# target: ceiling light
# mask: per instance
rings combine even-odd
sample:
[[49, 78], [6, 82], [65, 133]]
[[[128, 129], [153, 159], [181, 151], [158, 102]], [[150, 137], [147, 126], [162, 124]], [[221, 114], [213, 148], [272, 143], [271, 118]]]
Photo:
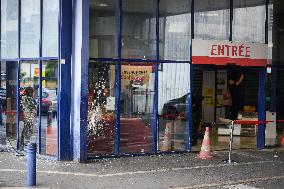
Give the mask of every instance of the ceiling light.
[[103, 7], [107, 7], [108, 5], [104, 3], [101, 3], [97, 6]]

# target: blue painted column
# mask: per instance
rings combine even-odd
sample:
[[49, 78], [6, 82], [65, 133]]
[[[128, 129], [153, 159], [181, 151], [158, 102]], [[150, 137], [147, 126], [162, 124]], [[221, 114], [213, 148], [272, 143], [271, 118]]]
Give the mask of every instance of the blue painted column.
[[73, 145], [73, 159], [79, 162], [86, 162], [87, 158], [87, 130], [88, 125], [87, 121], [88, 111], [88, 75], [89, 53], [89, 0], [75, 0], [74, 3], [73, 32], [72, 73], [72, 83], [71, 90], [72, 88], [71, 114], [71, 121]]
[[72, 158], [71, 150], [70, 129], [70, 113], [71, 91], [71, 66], [72, 44], [72, 0], [60, 0], [59, 31], [59, 69], [58, 92], [58, 160], [71, 160]]
[[190, 79], [189, 94], [187, 97], [186, 101], [187, 105], [187, 110], [188, 114], [186, 115], [188, 122], [187, 132], [188, 134], [188, 141], [186, 144], [186, 150], [191, 151], [192, 149], [192, 144], [193, 130], [193, 126], [192, 107], [192, 99], [193, 81], [193, 74], [192, 55], [192, 41], [194, 38], [194, 6], [195, 0], [192, 0], [191, 3], [191, 37], [190, 52]]
[[[266, 67], [264, 67], [259, 69], [259, 80], [258, 99], [258, 120], [265, 121], [266, 119], [266, 111], [265, 107], [266, 103], [265, 86], [266, 82]], [[257, 148], [259, 149], [263, 149], [265, 146], [265, 128], [266, 124], [258, 124], [257, 141]]]

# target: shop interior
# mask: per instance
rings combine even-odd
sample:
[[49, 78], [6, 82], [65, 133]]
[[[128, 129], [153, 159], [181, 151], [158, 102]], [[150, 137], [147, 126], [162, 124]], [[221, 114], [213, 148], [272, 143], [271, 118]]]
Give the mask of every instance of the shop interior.
[[[197, 104], [200, 108], [193, 108], [193, 115], [197, 115], [193, 119], [193, 129], [196, 130], [197, 145], [193, 146], [193, 150], [199, 150], [205, 127], [209, 126], [211, 129], [210, 136], [211, 134], [211, 145], [214, 150], [220, 150], [228, 148], [230, 137], [229, 138], [230, 133], [229, 124], [224, 122], [222, 119], [233, 119], [229, 113], [231, 110], [226, 108], [226, 92], [231, 90], [230, 89], [229, 79], [236, 82], [240, 81], [241, 75], [244, 76], [237, 88], [237, 92], [239, 104], [237, 119], [246, 120], [258, 120], [258, 116], [257, 112], [258, 108], [258, 68], [243, 67], [237, 66], [206, 66], [194, 65], [193, 88], [194, 99], [193, 104]], [[234, 148], [256, 148], [256, 139], [257, 125], [240, 125], [236, 124], [234, 127]]]

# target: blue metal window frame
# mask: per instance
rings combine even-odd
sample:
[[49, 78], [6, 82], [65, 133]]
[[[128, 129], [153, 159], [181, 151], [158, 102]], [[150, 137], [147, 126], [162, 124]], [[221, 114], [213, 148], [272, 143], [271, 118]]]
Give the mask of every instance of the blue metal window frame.
[[[187, 106], [188, 110], [188, 125], [187, 129], [188, 137], [188, 142], [186, 146], [186, 151], [191, 151], [192, 147], [192, 131], [193, 127], [192, 122], [192, 82], [194, 74], [194, 65], [192, 65], [192, 41], [194, 38], [194, 6], [195, 0], [191, 0], [191, 36], [190, 55], [189, 60], [182, 61], [172, 60], [161, 60], [160, 57], [159, 37], [160, 0], [155, 0], [155, 4], [156, 8], [155, 12], [156, 18], [156, 59], [153, 60], [149, 59], [126, 59], [121, 57], [121, 46], [122, 24], [123, 20], [122, 15], [122, 6], [123, 0], [119, 0], [116, 9], [116, 24], [117, 46], [117, 58], [92, 58], [97, 61], [116, 62], [116, 66], [115, 71], [116, 75], [115, 79], [116, 87], [115, 93], [117, 98], [116, 99], [116, 105], [115, 138], [115, 156], [127, 156], [130, 154], [121, 154], [120, 151], [120, 106], [121, 80], [121, 63], [127, 62], [132, 63], [138, 62], [145, 63], [157, 63], [155, 70], [155, 80], [154, 87], [155, 93], [153, 105], [154, 107], [153, 113], [154, 121], [153, 119], [152, 135], [153, 141], [152, 152], [147, 154], [163, 154], [169, 152], [164, 152], [158, 151], [157, 145], [158, 139], [158, 135], [157, 131], [158, 125], [158, 69], [159, 64], [166, 63], [190, 63], [190, 80], [189, 93], [187, 101], [189, 105]], [[230, 0], [230, 30], [229, 41], [232, 41], [232, 37], [233, 29], [232, 25], [233, 19], [233, 0]], [[263, 90], [261, 87], [259, 90], [259, 104], [263, 104]], [[258, 135], [257, 140], [257, 144], [262, 144], [264, 140], [263, 135]], [[260, 67], [260, 76], [259, 80], [262, 87], [263, 85], [262, 72]], [[203, 69], [213, 69], [215, 70], [214, 66], [206, 65]], [[144, 155], [146, 154], [132, 154], [130, 155]], [[265, 133], [262, 129], [260, 133]], [[169, 153], [178, 153], [177, 151]], [[263, 111], [263, 109], [259, 109], [259, 111]], [[264, 35], [267, 36], [267, 31]], [[199, 65], [198, 65], [198, 67], [204, 67]], [[100, 157], [106, 157], [105, 155]]]
[[[41, 100], [42, 98], [42, 61], [55, 60], [59, 61], [58, 60], [58, 59], [53, 58], [49, 58], [45, 57], [47, 58], [37, 58], [31, 59], [33, 58], [25, 59], [18, 58], [16, 59], [0, 59], [0, 62], [15, 62], [13, 63], [17, 64], [17, 84], [16, 99], [17, 104], [16, 109], [17, 114], [16, 119], [16, 131], [17, 129], [16, 138], [17, 138], [16, 147], [18, 150], [20, 147], [19, 141], [20, 139], [20, 128], [19, 126], [20, 118], [20, 79], [21, 63], [24, 62], [31, 61], [38, 62], [40, 72], [39, 79], [40, 84], [39, 85], [39, 96]], [[38, 153], [41, 153], [41, 131], [40, 133], [41, 129], [41, 103], [39, 103], [39, 113], [37, 118], [38, 122], [37, 123], [38, 136], [37, 147]]]
[[[5, 62], [15, 62], [17, 65], [17, 85], [16, 98], [17, 106], [16, 113], [17, 111], [16, 122], [17, 132], [16, 136], [17, 140], [16, 146], [18, 150], [20, 147], [19, 141], [20, 139], [20, 129], [19, 125], [20, 119], [20, 81], [21, 63], [24, 62], [31, 61], [38, 62], [39, 70], [40, 70], [39, 81], [39, 93], [40, 101], [41, 103], [42, 96], [42, 62], [43, 60], [39, 58], [34, 58], [36, 59], [10, 59], [0, 60], [0, 62], [4, 61]], [[38, 122], [37, 123], [38, 136], [37, 147], [38, 153], [41, 153], [41, 109], [41, 104], [40, 102], [39, 104], [39, 112], [37, 117]], [[58, 62], [58, 59], [50, 58], [44, 58], [45, 61], [52, 60], [57, 60]]]
[[[39, 93], [40, 101], [38, 102], [41, 102], [42, 96], [42, 61], [57, 60], [59, 64], [59, 58], [57, 57], [42, 57], [42, 45], [43, 13], [43, 0], [40, 0], [40, 36], [38, 48], [39, 48], [39, 57], [31, 58], [21, 58], [21, 54], [20, 50], [21, 46], [21, 9], [22, 3], [21, 5], [21, 0], [18, 0], [18, 24], [17, 22], [18, 28], [17, 34], [18, 36], [18, 45], [17, 43], [18, 58], [6, 59], [8, 58], [2, 59], [0, 56], [0, 62], [15, 62], [17, 65], [17, 82], [16, 101], [17, 105], [16, 110], [17, 114], [16, 119], [16, 129], [17, 131], [16, 136], [17, 140], [16, 144], [16, 148], [19, 149], [20, 147], [19, 140], [20, 142], [20, 130], [19, 126], [20, 118], [20, 78], [21, 62], [26, 61], [37, 61], [39, 66], [40, 73], [39, 78], [40, 82], [39, 87]], [[39, 110], [37, 126], [38, 133], [37, 140], [38, 138], [37, 145], [37, 153], [41, 154], [41, 103], [39, 103]], [[56, 157], [51, 156], [47, 155], [43, 155], [50, 159], [55, 159]], [[1, 1], [0, 3], [0, 9], [1, 7]], [[60, 14], [60, 11], [57, 13]], [[59, 35], [58, 33], [58, 37], [59, 39]], [[0, 23], [1, 25], [1, 20]]]
[[[121, 57], [122, 27], [123, 18], [122, 17], [122, 6], [123, 0], [117, 0], [116, 15], [116, 51], [117, 55], [116, 58], [96, 58], [93, 60], [104, 62], [102, 61], [112, 62], [116, 62], [115, 71], [116, 75], [115, 79], [116, 87], [115, 85], [116, 103], [115, 132], [115, 152], [114, 156], [126, 156], [129, 154], [121, 154], [120, 151], [120, 105], [121, 81], [121, 63], [124, 62], [134, 63], [135, 62], [148, 62], [160, 64], [161, 63], [189, 63], [191, 64], [190, 68], [191, 72], [190, 76], [191, 78], [190, 88], [188, 101], [189, 103], [189, 119], [188, 132], [189, 142], [187, 146], [187, 150], [191, 151], [192, 143], [192, 114], [191, 116], [192, 108], [191, 103], [192, 95], [191, 93], [192, 87], [193, 69], [194, 65], [192, 65], [192, 53], [190, 53], [189, 61], [164, 60], [160, 60], [159, 38], [159, 18], [159, 10], [160, 0], [155, 0], [156, 4], [156, 44], [157, 52], [155, 60], [137, 59], [124, 59]], [[157, 129], [157, 121], [158, 89], [158, 75], [155, 79], [155, 87], [154, 108], [154, 124], [155, 126], [152, 131], [153, 139], [157, 145], [157, 135], [155, 129]], [[230, 0], [230, 33], [229, 40], [232, 40], [232, 29], [233, 11], [234, 9], [233, 4], [233, 0]], [[194, 40], [194, 0], [191, 0], [191, 11], [192, 17], [191, 26], [192, 30], [191, 36]], [[154, 146], [151, 154], [155, 153], [157, 148]], [[258, 137], [257, 140], [259, 141], [264, 140], [263, 138]], [[65, 43], [63, 46], [60, 46], [60, 49], [67, 46]], [[192, 44], [190, 47], [190, 52], [192, 52]], [[66, 21], [69, 18], [61, 18]], [[142, 154], [130, 154], [133, 155], [144, 155]], [[166, 152], [157, 152], [158, 153], [168, 153]], [[65, 2], [65, 0], [61, 0], [61, 2]], [[159, 70], [155, 69], [155, 73]], [[61, 137], [66, 138], [66, 135]], [[172, 153], [178, 153], [177, 151]], [[73, 138], [70, 142], [72, 143]], [[258, 99], [263, 99], [262, 97]], [[104, 155], [100, 157], [105, 157]]]
[[[172, 60], [160, 60], [159, 31], [159, 25], [160, 11], [159, 13], [160, 0], [153, 0], [155, 7], [156, 31], [156, 59], [128, 59], [122, 58], [121, 53], [122, 46], [121, 45], [122, 39], [122, 35], [123, 9], [122, 11], [123, 0], [118, 0], [116, 11], [116, 38], [117, 42], [116, 49], [117, 58], [89, 58], [92, 60], [102, 62], [116, 62], [115, 71], [115, 92], [116, 100], [115, 104], [116, 108], [115, 121], [115, 140], [114, 147], [115, 151], [114, 155], [100, 156], [96, 156], [94, 158], [99, 158], [119, 156], [131, 156], [153, 154], [164, 154], [181, 153], [185, 151], [166, 152], [158, 151], [158, 131], [157, 133], [158, 125], [158, 70], [159, 64], [168, 63], [191, 63], [191, 56], [186, 60], [182, 61]], [[154, 84], [154, 91], [155, 91], [153, 103], [153, 111], [152, 134], [152, 151], [149, 153], [127, 154], [121, 154], [120, 149], [120, 111], [121, 103], [120, 105], [121, 83], [121, 63], [156, 63], [154, 70], [155, 75]], [[188, 140], [190, 141], [192, 136], [190, 126], [191, 128], [191, 122], [190, 120], [187, 128], [188, 134]], [[186, 151], [191, 150], [191, 141], [186, 146]], [[191, 111], [191, 105], [189, 104], [187, 108]], [[188, 117], [191, 121], [191, 113], [189, 113]], [[191, 98], [189, 94], [189, 102], [191, 102]], [[88, 159], [93, 159], [94, 157], [88, 157]]]

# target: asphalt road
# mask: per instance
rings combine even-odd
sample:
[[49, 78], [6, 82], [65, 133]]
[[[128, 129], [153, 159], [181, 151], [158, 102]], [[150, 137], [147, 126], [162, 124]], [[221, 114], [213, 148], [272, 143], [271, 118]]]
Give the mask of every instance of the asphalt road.
[[[128, 157], [109, 159], [100, 159], [87, 163], [81, 164], [73, 162], [58, 162], [39, 158], [37, 162], [37, 187], [40, 188], [133, 188], [170, 188], [178, 189], [203, 188], [233, 188], [248, 189], [259, 188], [284, 189], [284, 150], [283, 149], [255, 150], [235, 150], [231, 158], [239, 162], [234, 164], [226, 164], [221, 161], [227, 158], [228, 153], [224, 151], [213, 152], [213, 160], [201, 160], [196, 158], [197, 154], [193, 153], [170, 155], [163, 155], [132, 157]], [[17, 157], [12, 153], [0, 152], [0, 188], [10, 187], [19, 188], [25, 187], [26, 181], [26, 176], [25, 165], [26, 161], [25, 157]]]

